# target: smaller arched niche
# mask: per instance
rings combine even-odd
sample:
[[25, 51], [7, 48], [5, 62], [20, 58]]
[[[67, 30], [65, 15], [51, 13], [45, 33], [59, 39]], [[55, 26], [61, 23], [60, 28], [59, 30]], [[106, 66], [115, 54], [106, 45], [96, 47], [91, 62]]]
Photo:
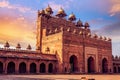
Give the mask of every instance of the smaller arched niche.
[[102, 71], [103, 73], [107, 73], [108, 71], [108, 62], [106, 58], [103, 58], [102, 61]]
[[78, 71], [78, 60], [76, 56], [74, 55], [73, 55], [69, 58], [70, 68], [70, 72], [74, 72]]
[[30, 73], [36, 73], [36, 64], [35, 63], [31, 63], [30, 66]]
[[46, 65], [43, 63], [41, 63], [40, 66], [40, 73], [45, 73], [46, 71]]
[[89, 57], [87, 61], [88, 71], [88, 73], [94, 73], [95, 71], [95, 62], [93, 57]]
[[23, 62], [19, 64], [19, 73], [26, 73], [26, 64]]
[[9, 62], [7, 68], [7, 73], [15, 73], [15, 63], [13, 62]]
[[51, 63], [49, 63], [48, 68], [48, 72], [51, 73], [53, 72], [53, 64]]
[[3, 73], [3, 64], [4, 63], [0, 62], [0, 74]]

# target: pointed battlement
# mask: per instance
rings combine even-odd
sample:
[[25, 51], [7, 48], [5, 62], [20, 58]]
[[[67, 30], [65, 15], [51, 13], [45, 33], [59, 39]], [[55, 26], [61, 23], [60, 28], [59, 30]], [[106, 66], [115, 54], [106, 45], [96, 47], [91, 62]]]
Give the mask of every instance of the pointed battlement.
[[112, 56], [113, 60], [116, 61], [120, 61], [120, 56], [115, 55], [117, 56]]
[[88, 22], [85, 22], [83, 25], [83, 23], [80, 19], [77, 21], [76, 22], [76, 17], [73, 13], [71, 14], [70, 15], [67, 20], [65, 17], [67, 16], [67, 15], [64, 10], [63, 8], [59, 8], [61, 9], [57, 11], [59, 12], [55, 15], [53, 15], [53, 11], [51, 7], [49, 6], [46, 8], [38, 11], [37, 29], [37, 34], [38, 32], [37, 38], [38, 38], [40, 34], [41, 37], [45, 37], [47, 36], [56, 34], [61, 32], [64, 33], [62, 34], [67, 33], [71, 35], [83, 36], [88, 37], [94, 39], [105, 41], [111, 42], [111, 39], [109, 38], [104, 37], [100, 36], [99, 36], [96, 34], [91, 34], [90, 26]]

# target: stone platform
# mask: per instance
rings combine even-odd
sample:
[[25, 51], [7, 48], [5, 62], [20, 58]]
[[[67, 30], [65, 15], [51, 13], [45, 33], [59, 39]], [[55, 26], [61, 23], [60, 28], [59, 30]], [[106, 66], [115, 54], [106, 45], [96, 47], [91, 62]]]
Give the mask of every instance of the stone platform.
[[0, 80], [120, 80], [120, 74], [113, 75], [109, 74], [111, 75], [65, 75], [67, 74], [63, 75], [57, 75], [59, 74], [55, 75], [0, 75]]

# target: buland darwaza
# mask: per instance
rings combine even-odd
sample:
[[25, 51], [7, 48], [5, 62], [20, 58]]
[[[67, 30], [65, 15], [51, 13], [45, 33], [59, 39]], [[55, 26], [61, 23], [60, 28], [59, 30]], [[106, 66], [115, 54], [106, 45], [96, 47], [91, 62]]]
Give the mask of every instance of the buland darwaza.
[[49, 6], [45, 9], [38, 11], [37, 24], [37, 31], [36, 40], [37, 38], [36, 47], [36, 51], [32, 51], [31, 49], [32, 49], [30, 45], [29, 44], [26, 50], [21, 50], [21, 45], [17, 43], [16, 49], [11, 49], [9, 48], [10, 46], [8, 42], [5, 43], [4, 48], [0, 48], [0, 73], [8, 74], [9, 73], [13, 73], [17, 74], [24, 73], [30, 74], [28, 73], [113, 73], [113, 66], [112, 51], [111, 40], [112, 39], [101, 36], [91, 34], [89, 23], [86, 22], [84, 25], [81, 21], [82, 20], [74, 21], [76, 20], [76, 16], [72, 13], [68, 18], [68, 19], [65, 18], [67, 15], [63, 9], [61, 8], [55, 16], [51, 14], [53, 14], [52, 8], [48, 5]]

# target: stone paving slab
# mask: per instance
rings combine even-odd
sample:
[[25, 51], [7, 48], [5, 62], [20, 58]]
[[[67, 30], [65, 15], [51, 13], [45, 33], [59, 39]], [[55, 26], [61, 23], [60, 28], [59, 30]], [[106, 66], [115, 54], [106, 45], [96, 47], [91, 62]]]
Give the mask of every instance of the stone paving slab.
[[120, 74], [116, 74], [118, 75], [0, 75], [0, 80], [120, 80]]

